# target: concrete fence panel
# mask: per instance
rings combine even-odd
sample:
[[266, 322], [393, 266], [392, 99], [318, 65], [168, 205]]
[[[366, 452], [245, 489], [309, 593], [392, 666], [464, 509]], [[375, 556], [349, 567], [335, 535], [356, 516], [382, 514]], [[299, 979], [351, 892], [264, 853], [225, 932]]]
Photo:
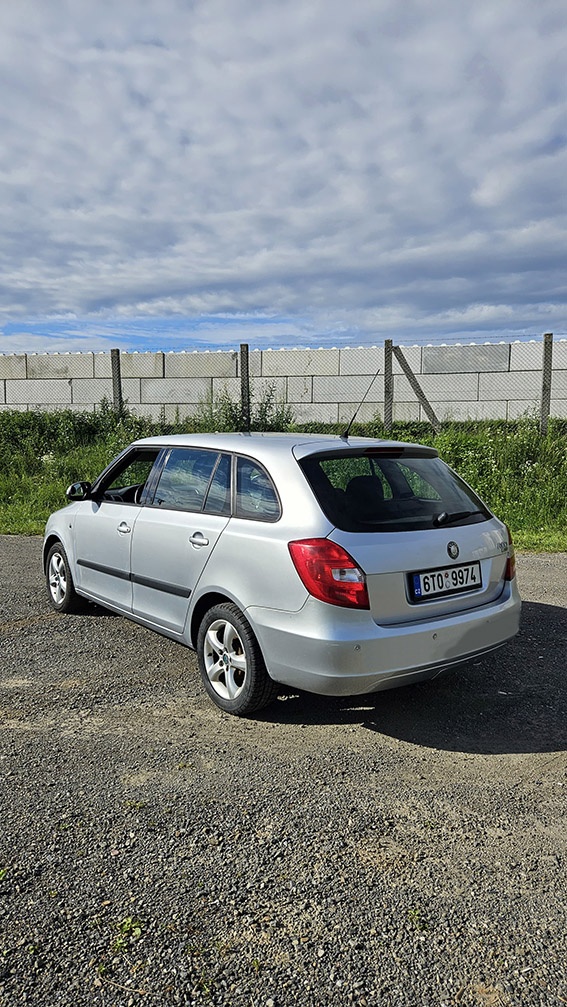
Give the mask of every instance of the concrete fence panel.
[[[488, 344], [413, 346], [403, 347], [403, 355], [438, 419], [514, 418], [535, 414], [542, 404], [543, 340]], [[383, 346], [268, 350], [253, 350], [248, 356], [251, 391], [256, 401], [273, 387], [277, 401], [290, 405], [295, 421], [315, 423], [348, 422], [357, 409], [361, 422], [385, 415], [385, 351]], [[127, 408], [142, 415], [172, 419], [196, 413], [211, 397], [227, 392], [235, 400], [241, 395], [240, 354], [233, 349], [224, 351], [126, 353], [119, 354], [122, 397]], [[0, 354], [0, 409], [98, 409], [103, 399], [113, 402], [111, 353]], [[392, 360], [393, 387], [392, 416], [395, 421], [427, 419], [395, 354]], [[567, 418], [567, 339], [553, 341], [549, 414]]]

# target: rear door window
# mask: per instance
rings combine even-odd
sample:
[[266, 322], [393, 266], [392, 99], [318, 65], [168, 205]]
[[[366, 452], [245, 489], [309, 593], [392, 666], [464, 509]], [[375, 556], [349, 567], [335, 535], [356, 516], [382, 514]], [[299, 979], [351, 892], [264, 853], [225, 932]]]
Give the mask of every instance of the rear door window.
[[203, 507], [218, 460], [218, 452], [191, 448], [175, 448], [170, 451], [162, 471], [153, 500], [153, 506], [161, 508], [188, 511], [201, 511]]
[[211, 479], [203, 508], [205, 512], [223, 515], [230, 515], [231, 511], [231, 456], [224, 454], [219, 457]]
[[492, 515], [469, 487], [440, 459], [432, 454], [414, 449], [396, 452], [371, 451], [311, 456], [303, 459], [300, 464], [326, 516], [338, 527], [346, 531], [393, 531], [416, 530], [444, 525], [451, 526], [485, 521]]

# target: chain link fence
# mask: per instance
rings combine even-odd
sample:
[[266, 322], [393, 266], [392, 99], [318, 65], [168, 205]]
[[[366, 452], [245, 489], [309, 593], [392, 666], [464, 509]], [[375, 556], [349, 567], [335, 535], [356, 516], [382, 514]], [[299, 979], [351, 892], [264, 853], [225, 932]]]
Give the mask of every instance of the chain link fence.
[[104, 401], [119, 414], [126, 410], [141, 416], [172, 423], [198, 417], [212, 429], [232, 426], [241, 429], [276, 429], [291, 423], [313, 431], [343, 430], [351, 423], [380, 423], [389, 432], [396, 422], [426, 422], [438, 430], [448, 422], [492, 419], [512, 421], [524, 416], [537, 417], [544, 435], [550, 416], [567, 418], [567, 339], [555, 339], [548, 333], [538, 340], [495, 343], [399, 345], [387, 339], [382, 346], [253, 350], [245, 343], [238, 350], [135, 353], [128, 352], [0, 355], [0, 409], [97, 410]]

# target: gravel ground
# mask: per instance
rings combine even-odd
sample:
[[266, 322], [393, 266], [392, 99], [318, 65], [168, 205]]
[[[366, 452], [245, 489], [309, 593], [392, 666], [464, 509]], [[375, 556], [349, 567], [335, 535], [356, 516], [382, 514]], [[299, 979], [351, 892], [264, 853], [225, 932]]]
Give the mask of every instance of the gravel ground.
[[252, 721], [237, 720], [217, 711], [202, 693], [193, 654], [171, 642], [92, 606], [86, 616], [62, 616], [49, 612], [39, 568], [40, 539], [0, 537], [1, 580], [0, 595], [0, 1005], [230, 1005], [236, 1007], [367, 1005], [556, 1005], [567, 1004], [566, 823], [567, 769], [567, 555], [519, 557], [520, 585], [525, 602], [522, 633], [508, 648], [432, 683], [348, 701], [289, 694]]

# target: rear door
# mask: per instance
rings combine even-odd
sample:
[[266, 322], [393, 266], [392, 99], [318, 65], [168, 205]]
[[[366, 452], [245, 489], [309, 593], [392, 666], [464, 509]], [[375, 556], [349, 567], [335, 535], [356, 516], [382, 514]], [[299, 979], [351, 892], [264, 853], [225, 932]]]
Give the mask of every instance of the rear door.
[[161, 629], [181, 634], [185, 625], [191, 594], [218, 541], [219, 537], [229, 520], [231, 511], [231, 459], [229, 455], [198, 448], [174, 448], [169, 452], [152, 500], [142, 508], [132, 536], [131, 573], [133, 600], [133, 613]]

